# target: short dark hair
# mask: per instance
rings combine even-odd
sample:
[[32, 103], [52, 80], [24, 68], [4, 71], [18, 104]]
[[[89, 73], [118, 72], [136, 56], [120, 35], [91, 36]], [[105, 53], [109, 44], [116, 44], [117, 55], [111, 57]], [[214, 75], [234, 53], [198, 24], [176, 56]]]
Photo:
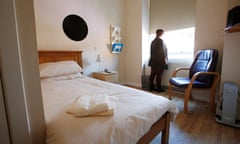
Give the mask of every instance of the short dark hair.
[[156, 32], [156, 34], [163, 33], [165, 31], [162, 29], [157, 29]]

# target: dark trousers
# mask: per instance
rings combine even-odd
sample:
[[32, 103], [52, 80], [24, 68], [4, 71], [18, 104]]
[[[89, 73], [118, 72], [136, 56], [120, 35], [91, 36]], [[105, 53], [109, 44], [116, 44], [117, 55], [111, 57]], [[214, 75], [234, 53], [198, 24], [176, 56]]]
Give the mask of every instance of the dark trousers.
[[149, 79], [150, 83], [150, 89], [153, 90], [154, 88], [154, 81], [156, 77], [157, 90], [158, 89], [162, 89], [161, 84], [162, 79], [162, 75], [164, 71], [164, 69], [162, 68], [152, 68], [151, 66], [151, 71]]

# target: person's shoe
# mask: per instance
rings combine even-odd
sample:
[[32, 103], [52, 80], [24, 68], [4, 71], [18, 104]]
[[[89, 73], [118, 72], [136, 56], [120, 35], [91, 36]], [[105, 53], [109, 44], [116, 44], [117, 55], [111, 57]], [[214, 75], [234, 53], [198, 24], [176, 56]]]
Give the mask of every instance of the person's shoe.
[[154, 88], [150, 89], [151, 93], [153, 91], [160, 92], [164, 92], [166, 90], [162, 89], [159, 89]]
[[165, 90], [161, 88], [160, 89], [156, 89], [155, 91], [160, 92], [164, 92]]
[[149, 89], [150, 92], [156, 91], [156, 89]]
[[155, 88], [151, 88], [150, 86], [149, 91], [151, 92], [157, 90]]

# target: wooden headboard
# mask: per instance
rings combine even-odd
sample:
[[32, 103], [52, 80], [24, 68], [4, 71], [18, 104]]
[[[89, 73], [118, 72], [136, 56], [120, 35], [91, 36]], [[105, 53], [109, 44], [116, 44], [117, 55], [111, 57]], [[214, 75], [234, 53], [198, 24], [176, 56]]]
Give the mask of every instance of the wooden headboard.
[[40, 50], [39, 52], [38, 50], [39, 59], [39, 63], [52, 62], [62, 61], [67, 60], [72, 60], [77, 62], [81, 67], [83, 66], [82, 59], [82, 51], [78, 50], [72, 51], [73, 50], [69, 51], [59, 51], [53, 50], [55, 51], [47, 50]]

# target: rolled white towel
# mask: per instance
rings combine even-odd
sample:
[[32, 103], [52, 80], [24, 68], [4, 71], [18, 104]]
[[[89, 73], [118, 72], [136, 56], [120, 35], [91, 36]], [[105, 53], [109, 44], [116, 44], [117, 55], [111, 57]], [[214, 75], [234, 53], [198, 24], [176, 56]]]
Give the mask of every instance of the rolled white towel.
[[115, 96], [109, 96], [109, 109], [107, 111], [96, 113], [91, 114], [90, 116], [110, 116], [114, 115], [115, 109], [116, 109], [119, 98]]
[[[88, 112], [89, 110], [89, 115], [96, 113], [101, 112], [107, 111], [109, 108], [109, 104], [108, 97], [105, 93], [104, 95], [92, 96], [91, 97], [89, 103], [89, 107]], [[78, 116], [78, 114], [76, 113], [74, 113], [74, 116]]]
[[82, 96], [78, 98], [67, 108], [66, 112], [72, 114], [76, 117], [89, 116], [87, 115], [94, 116], [106, 116], [113, 115], [115, 107], [116, 107], [118, 99], [118, 97], [113, 96], [109, 96], [105, 94], [104, 95], [88, 96]]
[[79, 97], [77, 101], [74, 103], [73, 108], [73, 114], [77, 116], [84, 116], [89, 115], [89, 110], [90, 98], [92, 97], [86, 96], [81, 96], [83, 97]]

